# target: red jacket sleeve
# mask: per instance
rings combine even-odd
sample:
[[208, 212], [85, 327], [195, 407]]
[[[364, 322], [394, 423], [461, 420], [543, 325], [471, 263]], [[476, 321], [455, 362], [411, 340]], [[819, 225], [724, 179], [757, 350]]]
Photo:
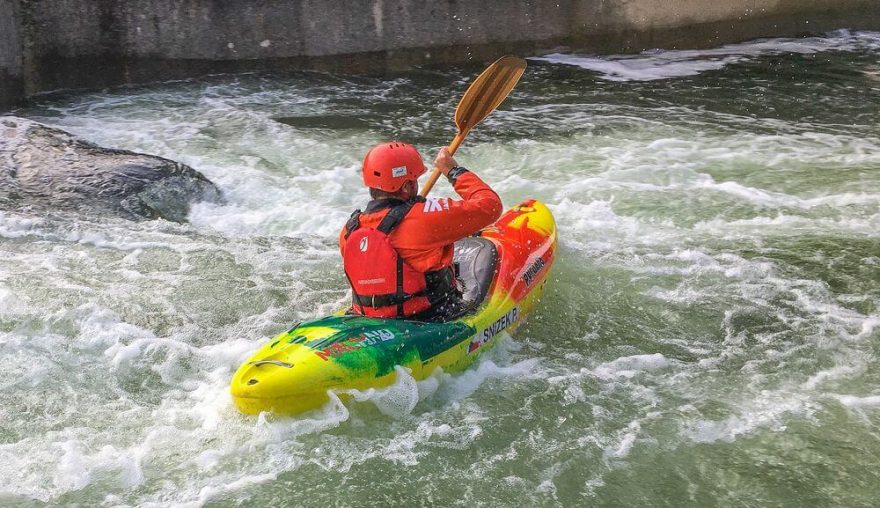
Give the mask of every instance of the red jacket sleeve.
[[409, 229], [401, 242], [401, 247], [416, 247], [425, 248], [446, 246], [464, 237], [468, 236], [489, 225], [501, 215], [502, 203], [498, 195], [473, 172], [465, 172], [458, 177], [453, 186], [463, 200], [456, 200], [445, 198], [429, 198], [423, 203], [417, 203], [409, 215], [414, 217], [418, 215], [418, 220], [411, 222], [418, 224], [418, 228]]

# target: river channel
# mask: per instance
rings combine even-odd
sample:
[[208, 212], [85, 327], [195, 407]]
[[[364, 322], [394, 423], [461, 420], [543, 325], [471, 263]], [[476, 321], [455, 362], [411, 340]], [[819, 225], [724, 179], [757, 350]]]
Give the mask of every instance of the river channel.
[[[227, 76], [40, 99], [13, 113], [66, 130], [100, 145], [159, 155], [192, 165], [221, 187], [227, 202], [197, 204], [185, 224], [55, 212], [0, 210], [0, 505], [26, 506], [49, 504], [169, 506], [287, 505], [292, 506], [730, 506], [871, 506], [880, 495], [880, 33], [840, 31], [816, 38], [764, 40], [700, 51], [652, 51], [638, 55], [597, 57], [569, 49], [534, 60], [509, 100], [470, 135], [456, 157], [495, 186], [507, 207], [529, 197], [547, 202], [559, 222], [560, 247], [546, 295], [527, 323], [466, 372], [415, 383], [411, 378], [348, 407], [332, 405], [305, 417], [242, 416], [233, 407], [227, 388], [233, 371], [263, 342], [297, 322], [340, 309], [348, 295], [335, 239], [350, 212], [367, 201], [357, 169], [368, 147], [387, 138], [406, 139], [431, 156], [454, 135], [453, 114], [458, 98], [481, 66], [417, 70], [381, 78], [314, 73]], [[441, 181], [435, 195], [453, 192]]]

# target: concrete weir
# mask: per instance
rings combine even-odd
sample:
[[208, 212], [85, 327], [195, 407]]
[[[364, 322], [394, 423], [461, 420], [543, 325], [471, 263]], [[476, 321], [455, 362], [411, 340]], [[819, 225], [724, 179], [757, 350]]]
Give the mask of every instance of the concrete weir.
[[413, 0], [167, 0], [0, 0], [0, 110], [8, 108], [25, 98], [45, 91], [161, 81], [221, 72], [304, 68], [361, 72], [387, 72], [426, 62], [451, 63], [490, 59], [504, 52], [533, 53], [562, 43], [601, 53], [635, 52], [654, 47], [679, 48], [705, 47], [755, 38], [815, 34], [839, 28], [870, 29], [880, 28], [880, 9], [876, 0], [597, 0], [520, 1], [508, 0], [418, 2]]

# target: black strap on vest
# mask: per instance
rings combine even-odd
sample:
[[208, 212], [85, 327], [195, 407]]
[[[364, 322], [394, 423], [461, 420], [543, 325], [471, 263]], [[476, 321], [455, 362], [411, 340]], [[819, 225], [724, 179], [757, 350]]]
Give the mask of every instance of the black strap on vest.
[[408, 201], [403, 204], [393, 207], [389, 211], [381, 221], [377, 227], [377, 230], [387, 235], [389, 235], [391, 231], [399, 225], [415, 204], [415, 201]]
[[356, 209], [351, 215], [346, 223], [345, 228], [345, 233], [344, 238], [347, 239], [354, 231], [360, 227], [360, 217], [361, 213], [362, 213], [360, 209]]
[[403, 257], [398, 253], [397, 258], [397, 265], [396, 269], [397, 277], [396, 291], [395, 296], [398, 301], [397, 306], [397, 316], [401, 318], [404, 314], [403, 301], [402, 299], [405, 295], [403, 285]]
[[393, 293], [381, 295], [375, 295], [368, 297], [361, 297], [354, 295], [358, 305], [362, 307], [369, 307], [376, 308], [402, 304], [414, 298], [427, 295], [425, 291], [421, 291], [416, 293], [405, 293], [402, 297], [398, 297], [398, 293]]
[[[376, 229], [388, 236], [391, 231], [399, 225], [415, 204], [420, 201], [413, 199], [392, 207], [379, 224]], [[352, 213], [345, 226], [345, 234], [344, 238], [348, 238], [352, 233], [360, 227], [360, 217], [363, 212], [359, 208]]]

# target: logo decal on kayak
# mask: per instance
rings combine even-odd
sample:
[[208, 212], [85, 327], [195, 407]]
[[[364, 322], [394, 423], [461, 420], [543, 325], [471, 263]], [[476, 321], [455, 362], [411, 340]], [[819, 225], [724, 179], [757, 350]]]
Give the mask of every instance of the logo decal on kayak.
[[518, 308], [515, 307], [506, 314], [494, 322], [488, 327], [477, 334], [471, 341], [468, 349], [468, 353], [472, 353], [491, 340], [496, 335], [517, 321], [519, 312]]
[[523, 279], [527, 286], [531, 286], [534, 281], [534, 279], [546, 265], [544, 259], [539, 257], [526, 271], [523, 275]]
[[386, 329], [365, 332], [358, 336], [346, 338], [330, 345], [319, 351], [315, 351], [316, 355], [325, 361], [339, 356], [345, 353], [351, 352], [370, 347], [379, 343], [391, 340], [395, 338], [395, 334], [390, 330]]

